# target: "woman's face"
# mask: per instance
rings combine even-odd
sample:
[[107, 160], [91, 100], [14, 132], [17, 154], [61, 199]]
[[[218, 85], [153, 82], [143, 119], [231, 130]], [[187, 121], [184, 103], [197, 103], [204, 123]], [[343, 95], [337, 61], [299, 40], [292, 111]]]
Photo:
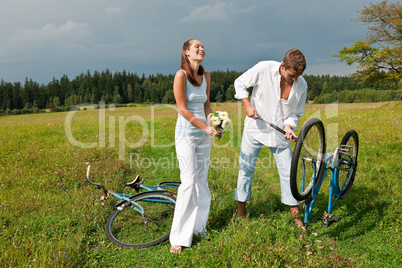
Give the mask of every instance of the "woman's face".
[[192, 42], [190, 47], [189, 50], [186, 50], [186, 54], [189, 60], [202, 61], [204, 58], [205, 54], [204, 47], [200, 41], [195, 39]]

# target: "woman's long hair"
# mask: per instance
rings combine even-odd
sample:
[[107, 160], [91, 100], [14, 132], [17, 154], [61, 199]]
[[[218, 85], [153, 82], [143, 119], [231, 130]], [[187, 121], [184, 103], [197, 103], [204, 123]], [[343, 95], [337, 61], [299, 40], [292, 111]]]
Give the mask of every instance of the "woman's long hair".
[[[189, 50], [192, 43], [192, 42], [197, 39], [188, 39], [183, 45], [181, 57], [181, 69], [183, 70], [187, 73], [187, 77], [191, 84], [198, 87], [200, 85], [195, 79], [188, 59], [186, 53], [185, 55], [186, 50]], [[197, 71], [197, 72], [199, 75], [203, 75], [205, 71], [202, 65], [200, 65], [198, 70]]]

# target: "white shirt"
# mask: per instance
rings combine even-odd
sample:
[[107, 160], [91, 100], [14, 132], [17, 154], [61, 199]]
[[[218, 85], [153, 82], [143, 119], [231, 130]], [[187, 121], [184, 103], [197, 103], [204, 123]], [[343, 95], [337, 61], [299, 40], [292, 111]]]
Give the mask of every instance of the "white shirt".
[[[234, 84], [236, 93], [234, 98], [239, 99], [248, 98], [249, 93], [246, 88], [253, 87], [250, 103], [256, 110], [258, 115], [267, 121], [276, 125], [282, 129], [287, 124], [291, 125], [293, 130], [296, 130], [298, 119], [303, 115], [305, 106], [307, 91], [307, 84], [303, 77], [299, 76], [297, 80], [293, 84], [288, 100], [281, 99], [281, 95], [280, 82], [281, 76], [279, 72], [281, 62], [271, 61], [263, 61], [258, 63], [235, 80]], [[282, 148], [287, 146], [289, 142], [282, 133], [274, 129], [261, 120], [256, 120], [250, 117], [246, 117], [244, 125], [245, 129], [256, 139], [263, 144], [272, 147]]]

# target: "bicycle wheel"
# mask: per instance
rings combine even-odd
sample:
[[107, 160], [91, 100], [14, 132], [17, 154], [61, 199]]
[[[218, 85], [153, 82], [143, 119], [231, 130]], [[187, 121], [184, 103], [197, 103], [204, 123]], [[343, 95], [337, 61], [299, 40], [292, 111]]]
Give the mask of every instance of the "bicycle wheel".
[[157, 185], [158, 189], [159, 187], [162, 188], [164, 190], [175, 193], [177, 196], [177, 192], [179, 187], [181, 183], [182, 182], [177, 182], [170, 181], [166, 182], [162, 182]]
[[120, 246], [125, 247], [140, 248], [154, 246], [168, 240], [172, 223], [176, 199], [173, 195], [168, 192], [158, 191], [150, 191], [134, 195], [130, 197], [130, 201], [122, 202], [116, 208], [109, 217], [106, 224], [106, 234], [110, 241]]
[[338, 155], [336, 163], [336, 167], [338, 171], [337, 177], [337, 181], [338, 193], [340, 193], [340, 198], [346, 198], [350, 191], [353, 184], [357, 168], [357, 163], [358, 149], [359, 145], [357, 132], [354, 130], [349, 130], [344, 136], [338, 149]]
[[308, 202], [312, 196], [313, 181], [315, 180], [315, 188], [316, 190], [321, 181], [324, 168], [325, 152], [326, 148], [325, 141], [325, 135], [323, 123], [318, 118], [312, 118], [303, 127], [297, 141], [295, 146], [291, 165], [290, 180], [291, 191], [294, 198], [301, 203]]

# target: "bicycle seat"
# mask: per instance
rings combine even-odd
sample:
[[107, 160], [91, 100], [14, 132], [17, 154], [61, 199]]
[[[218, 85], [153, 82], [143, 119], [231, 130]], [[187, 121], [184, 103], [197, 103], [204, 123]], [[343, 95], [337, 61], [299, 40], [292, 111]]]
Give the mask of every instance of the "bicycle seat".
[[138, 193], [140, 189], [140, 184], [144, 181], [143, 177], [142, 179], [138, 174], [135, 179], [131, 182], [125, 184], [125, 187], [128, 188], [132, 188], [136, 190]]

